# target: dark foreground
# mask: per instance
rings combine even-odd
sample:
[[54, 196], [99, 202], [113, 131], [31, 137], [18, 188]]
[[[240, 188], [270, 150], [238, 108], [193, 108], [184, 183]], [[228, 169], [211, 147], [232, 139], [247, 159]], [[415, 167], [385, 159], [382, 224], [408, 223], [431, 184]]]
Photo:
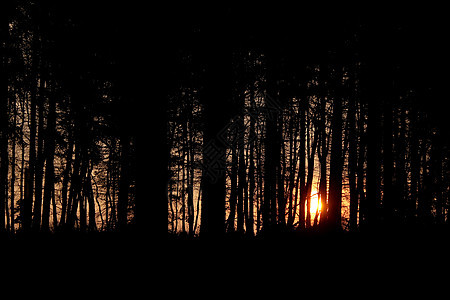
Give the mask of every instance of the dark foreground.
[[[423, 279], [446, 278], [449, 265], [450, 249], [450, 232], [447, 227], [416, 230], [409, 230], [366, 233], [320, 233], [316, 232], [284, 233], [263, 237], [247, 238], [228, 236], [219, 241], [208, 241], [200, 238], [188, 239], [184, 236], [172, 236], [163, 241], [144, 234], [128, 233], [63, 233], [4, 236], [0, 239], [0, 249], [4, 273], [21, 285], [29, 280], [41, 287], [50, 284], [54, 287], [69, 286], [71, 292], [90, 287], [98, 293], [114, 295], [119, 290], [135, 293], [143, 291], [153, 295], [157, 290], [175, 297], [187, 293], [201, 294], [205, 285], [213, 287], [214, 295], [230, 292], [237, 289], [264, 294], [266, 289], [298, 289], [325, 288], [324, 292], [333, 292], [331, 286], [349, 292], [352, 285], [364, 283], [376, 292], [382, 286], [398, 285], [400, 280], [419, 280], [422, 287], [424, 283]], [[415, 289], [414, 281], [407, 281], [410, 290]]]
[[[338, 252], [345, 254], [367, 257], [373, 254], [390, 256], [414, 254], [419, 251], [424, 254], [430, 251], [448, 251], [450, 257], [450, 226], [435, 226], [427, 228], [406, 228], [395, 230], [390, 229], [367, 232], [321, 232], [312, 230], [300, 232], [279, 232], [251, 237], [234, 234], [228, 234], [220, 239], [215, 238], [189, 237], [185, 235], [169, 235], [162, 239], [146, 233], [128, 232], [94, 232], [88, 233], [74, 232], [42, 233], [18, 233], [14, 235], [0, 235], [1, 250], [25, 253], [25, 257], [46, 254], [68, 256], [72, 254], [76, 257], [104, 257], [113, 256], [118, 259], [136, 255], [136, 260], [140, 256], [149, 258], [159, 255], [166, 256], [177, 255], [181, 253], [196, 255], [205, 251], [219, 255], [236, 255], [243, 253], [272, 256], [278, 254], [295, 252], [299, 255], [311, 255]], [[273, 255], [268, 253], [265, 251], [272, 251]]]

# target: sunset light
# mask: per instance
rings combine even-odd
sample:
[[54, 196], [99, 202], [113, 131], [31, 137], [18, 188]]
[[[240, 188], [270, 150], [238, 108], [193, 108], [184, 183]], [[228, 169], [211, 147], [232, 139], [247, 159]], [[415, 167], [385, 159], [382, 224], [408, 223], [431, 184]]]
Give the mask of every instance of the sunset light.
[[321, 205], [319, 197], [319, 193], [316, 191], [312, 191], [311, 196], [310, 213], [313, 217], [314, 218], [317, 212], [318, 213], [320, 214], [321, 208], [322, 205]]
[[152, 240], [155, 235], [174, 240], [220, 239], [253, 240], [302, 236], [347, 235], [435, 228], [450, 233], [450, 131], [448, 111], [442, 108], [449, 98], [450, 66], [446, 37], [450, 28], [446, 10], [433, 7], [429, 14], [393, 13], [390, 6], [371, 16], [362, 11], [337, 10], [325, 4], [313, 9], [306, 5], [221, 4], [218, 8], [190, 3], [153, 7], [151, 12], [134, 4], [92, 1], [86, 6], [74, 1], [7, 0], [0, 8], [0, 238], [41, 234], [90, 233], [132, 233]]

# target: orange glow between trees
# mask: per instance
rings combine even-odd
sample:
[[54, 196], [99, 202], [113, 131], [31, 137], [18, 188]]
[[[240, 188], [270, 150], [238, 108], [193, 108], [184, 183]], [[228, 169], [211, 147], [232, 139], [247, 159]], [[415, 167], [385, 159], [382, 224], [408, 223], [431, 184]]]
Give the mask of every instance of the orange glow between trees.
[[311, 194], [310, 214], [314, 217], [316, 213], [320, 213], [321, 209], [321, 205], [322, 207], [319, 197], [319, 193], [316, 191], [312, 191]]

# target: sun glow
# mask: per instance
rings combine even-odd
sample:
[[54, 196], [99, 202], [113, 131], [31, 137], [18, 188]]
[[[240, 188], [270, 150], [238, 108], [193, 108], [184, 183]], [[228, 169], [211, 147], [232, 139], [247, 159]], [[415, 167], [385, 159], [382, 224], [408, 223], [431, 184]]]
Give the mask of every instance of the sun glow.
[[310, 203], [310, 207], [309, 211], [312, 219], [313, 220], [316, 218], [316, 214], [320, 214], [317, 216], [318, 220], [320, 215], [322, 205], [320, 200], [319, 197], [319, 193], [316, 191], [312, 191], [311, 194]]

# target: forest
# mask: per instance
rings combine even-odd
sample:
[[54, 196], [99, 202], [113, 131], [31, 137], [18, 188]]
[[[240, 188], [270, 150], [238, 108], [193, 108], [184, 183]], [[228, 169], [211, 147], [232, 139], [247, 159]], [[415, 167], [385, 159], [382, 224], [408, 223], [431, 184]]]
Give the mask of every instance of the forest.
[[210, 5], [190, 4], [149, 6], [133, 1], [126, 5], [103, 1], [8, 0], [0, 3], [0, 232], [8, 236], [25, 234], [120, 233], [167, 239], [251, 239], [288, 236], [296, 239], [308, 234], [334, 233], [409, 232], [425, 231], [446, 233], [450, 218], [450, 154], [446, 104], [450, 50], [446, 42], [449, 25], [442, 8], [348, 8], [299, 3], [295, 5], [245, 4]]

